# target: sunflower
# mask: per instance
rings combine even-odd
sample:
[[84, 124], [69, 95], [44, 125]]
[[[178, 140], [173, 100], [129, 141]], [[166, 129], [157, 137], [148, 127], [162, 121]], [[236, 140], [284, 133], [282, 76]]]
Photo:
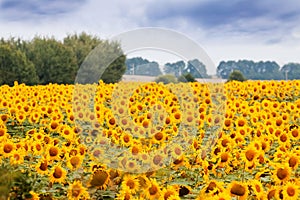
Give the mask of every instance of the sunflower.
[[50, 182], [53, 183], [61, 183], [65, 182], [66, 177], [67, 173], [65, 169], [61, 167], [62, 166], [58, 164], [54, 166], [53, 166], [51, 171], [49, 175], [50, 175]]
[[110, 177], [108, 176], [110, 176], [108, 172], [106, 170], [102, 169], [98, 169], [96, 170], [95, 170], [91, 176], [91, 178], [89, 184], [90, 187], [95, 187], [105, 190], [108, 184]]
[[225, 168], [229, 169], [229, 163], [231, 162], [232, 158], [232, 154], [229, 152], [225, 152], [227, 151], [222, 150], [219, 154], [218, 156], [219, 160], [217, 165], [220, 167], [227, 167]]
[[48, 145], [46, 153], [48, 159], [51, 160], [58, 160], [60, 159], [59, 155], [60, 156], [61, 151], [59, 147], [52, 145]]
[[183, 155], [183, 151], [185, 151], [181, 148], [183, 147], [178, 144], [175, 144], [170, 147], [171, 155], [174, 159], [176, 159], [182, 156]]
[[5, 141], [8, 136], [7, 131], [7, 130], [6, 126], [2, 125], [4, 126], [0, 126], [0, 142], [4, 141], [4, 139]]
[[128, 146], [132, 145], [132, 139], [133, 141], [132, 135], [127, 133], [123, 133], [120, 138], [121, 142], [121, 144], [128, 147]]
[[28, 193], [32, 196], [27, 200], [39, 200], [40, 199], [39, 194], [35, 193], [37, 192], [31, 191]]
[[162, 189], [161, 194], [159, 200], [168, 200], [176, 198], [179, 198], [180, 200], [179, 195], [179, 187], [178, 187], [175, 185], [168, 185], [167, 187]]
[[211, 194], [215, 195], [225, 190], [224, 189], [223, 183], [215, 180], [212, 180], [207, 183], [209, 184], [206, 184], [200, 192], [200, 196], [205, 196], [207, 194]]
[[290, 200], [298, 199], [299, 195], [299, 187], [296, 183], [292, 182], [288, 182], [283, 186], [282, 191], [283, 199]]
[[69, 169], [74, 170], [78, 169], [81, 165], [83, 161], [83, 155], [82, 157], [79, 153], [79, 155], [72, 156], [67, 159], [67, 165]]
[[285, 156], [286, 162], [290, 165], [288, 166], [292, 168], [290, 169], [296, 170], [298, 168], [299, 164], [299, 157], [296, 153], [290, 152], [286, 153]]
[[38, 162], [35, 166], [35, 168], [37, 172], [38, 173], [42, 175], [48, 174], [49, 172], [48, 167], [49, 167], [47, 159], [42, 159], [42, 160]]
[[89, 192], [88, 194], [87, 188], [86, 188], [82, 185], [81, 181], [74, 181], [73, 183], [69, 185], [67, 196], [69, 200], [78, 200], [82, 197], [86, 199], [87, 199], [91, 198], [89, 196]]
[[152, 144], [159, 144], [163, 143], [166, 139], [167, 135], [165, 131], [165, 130], [161, 131], [160, 131], [154, 134], [151, 140]]
[[272, 177], [276, 184], [277, 183], [281, 183], [286, 181], [289, 180], [291, 173], [291, 168], [290, 168], [288, 163], [284, 163], [286, 164], [279, 164], [275, 165], [275, 169], [272, 172]]
[[122, 186], [122, 190], [125, 190], [131, 193], [131, 194], [135, 194], [139, 189], [140, 188], [139, 179], [137, 179], [137, 177], [133, 175], [127, 174], [123, 177], [123, 180], [121, 186]]
[[61, 135], [68, 140], [73, 138], [74, 137], [74, 133], [72, 128], [68, 126], [64, 126], [60, 132], [59, 131], [60, 135]]
[[20, 111], [16, 113], [16, 120], [20, 123], [18, 124], [22, 124], [26, 119], [26, 114], [24, 112]]
[[240, 127], [239, 128], [243, 127], [247, 125], [247, 122], [245, 118], [239, 117], [240, 118], [236, 119], [235, 123], [236, 127]]
[[121, 190], [117, 195], [115, 199], [118, 200], [135, 200], [134, 196], [128, 191], [126, 190]]
[[246, 183], [234, 181], [230, 183], [228, 187], [228, 191], [229, 191], [232, 197], [239, 197], [239, 200], [243, 200], [247, 199], [249, 191], [248, 192], [248, 187]]
[[146, 190], [143, 190], [142, 194], [140, 195], [144, 198], [152, 200], [154, 199], [158, 199], [161, 195], [161, 190], [158, 183], [157, 183], [156, 179], [150, 179], [150, 182]]
[[259, 153], [256, 148], [253, 144], [249, 144], [245, 149], [243, 152], [242, 156], [242, 160], [246, 163], [246, 167], [248, 167], [254, 165], [257, 157], [258, 157]]
[[9, 141], [6, 141], [0, 144], [0, 154], [2, 154], [2, 156], [7, 158], [8, 157], [9, 157], [14, 153], [15, 149], [15, 144], [12, 142], [8, 140]]
[[249, 181], [249, 185], [250, 185], [252, 190], [257, 197], [258, 199], [262, 199], [265, 194], [264, 193], [264, 189], [262, 183], [258, 180], [254, 179]]
[[15, 151], [10, 158], [10, 161], [11, 165], [19, 165], [23, 164], [24, 160], [24, 153], [22, 151], [18, 150], [19, 151]]

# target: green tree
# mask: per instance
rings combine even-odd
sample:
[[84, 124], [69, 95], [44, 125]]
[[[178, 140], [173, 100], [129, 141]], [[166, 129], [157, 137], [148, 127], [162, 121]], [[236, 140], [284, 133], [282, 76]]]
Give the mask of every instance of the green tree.
[[179, 78], [178, 76], [178, 81], [181, 82], [197, 82], [197, 81], [193, 76], [192, 74], [188, 73], [183, 75], [182, 74]]
[[155, 82], [160, 83], [160, 82], [164, 84], [172, 83], [176, 83], [178, 82], [176, 77], [174, 75], [170, 74], [165, 74], [167, 75], [162, 75], [158, 76], [155, 80]]
[[246, 79], [242, 73], [242, 72], [239, 71], [239, 70], [235, 70], [231, 73], [230, 74], [228, 80], [229, 81], [234, 81], [232, 80], [240, 81], [242, 82], [246, 80]]
[[244, 74], [247, 79], [258, 80], [279, 80], [284, 78], [281, 72], [280, 71], [280, 67], [276, 62], [272, 61], [265, 61], [255, 62], [247, 60], [240, 60], [238, 61], [228, 61], [226, 62], [222, 61], [217, 68], [217, 75], [218, 75], [225, 79], [228, 79], [230, 74], [233, 70], [238, 70]]
[[183, 61], [179, 61], [175, 63], [166, 63], [164, 66], [164, 72], [167, 74], [172, 74], [177, 77], [178, 77], [183, 74], [183, 73], [185, 66], [185, 62]]
[[107, 83], [114, 83], [119, 81], [122, 77], [126, 70], [126, 64], [125, 66], [126, 57], [123, 52], [118, 42], [111, 41], [101, 41], [96, 48], [93, 49], [87, 56], [84, 61], [81, 65], [77, 73], [76, 82], [84, 84], [87, 83], [97, 83], [100, 79]]
[[193, 77], [198, 78], [206, 78], [210, 77], [208, 76], [206, 68], [204, 64], [197, 59], [193, 59], [193, 60], [188, 61], [187, 67], [188, 68], [184, 69], [183, 73], [190, 73]]
[[284, 76], [284, 80], [285, 79], [291, 80], [300, 79], [300, 64], [298, 63], [287, 63], [289, 64], [285, 64], [281, 69], [282, 76]]
[[157, 62], [153, 61], [151, 62], [148, 60], [141, 57], [135, 57], [133, 58], [127, 59], [126, 62], [127, 69], [126, 74], [142, 75], [153, 76], [157, 76], [162, 75], [162, 73]]
[[18, 49], [8, 44], [0, 43], [0, 74], [1, 72], [0, 81], [0, 85], [4, 84], [13, 85], [14, 81], [18, 81], [20, 83], [24, 83], [28, 85], [38, 84], [38, 77], [35, 70], [33, 63], [31, 62], [27, 59], [25, 54]]
[[90, 35], [84, 32], [83, 32], [79, 34], [70, 34], [66, 36], [63, 40], [64, 45], [72, 49], [76, 56], [78, 69], [84, 61], [88, 54], [101, 43], [101, 41], [98, 37]]
[[53, 38], [40, 38], [36, 37], [28, 44], [27, 55], [28, 59], [33, 62], [40, 81], [40, 84], [57, 83], [61, 84], [62, 83], [70, 84], [74, 82], [76, 74], [78, 68], [75, 54], [70, 47], [65, 46], [62, 42], [58, 41]]

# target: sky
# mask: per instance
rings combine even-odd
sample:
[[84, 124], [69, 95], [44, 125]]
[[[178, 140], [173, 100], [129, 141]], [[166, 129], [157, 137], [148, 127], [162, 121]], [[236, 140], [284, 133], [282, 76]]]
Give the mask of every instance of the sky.
[[124, 32], [146, 27], [158, 27], [173, 30], [185, 35], [199, 44], [213, 61], [216, 67], [222, 61], [246, 59], [257, 61], [275, 61], [281, 66], [290, 62], [300, 62], [300, 0], [232, 0], [228, 1], [222, 0], [166, 0], [162, 1], [156, 0], [112, 0], [108, 1], [94, 0], [0, 0], [0, 38], [19, 37], [23, 39], [30, 39], [36, 36], [52, 36], [61, 39], [68, 34], [84, 32], [98, 36], [102, 39], [109, 39]]

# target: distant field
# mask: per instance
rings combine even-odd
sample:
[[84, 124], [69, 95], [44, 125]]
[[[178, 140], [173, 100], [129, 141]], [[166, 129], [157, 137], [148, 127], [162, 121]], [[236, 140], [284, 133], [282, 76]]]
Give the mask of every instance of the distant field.
[[[135, 75], [123, 75], [122, 80], [126, 82], [133, 81], [149, 82], [154, 81], [156, 77], [155, 76], [151, 76]], [[213, 78], [211, 79], [195, 79], [199, 82], [225, 82], [226, 80], [227, 79]]]

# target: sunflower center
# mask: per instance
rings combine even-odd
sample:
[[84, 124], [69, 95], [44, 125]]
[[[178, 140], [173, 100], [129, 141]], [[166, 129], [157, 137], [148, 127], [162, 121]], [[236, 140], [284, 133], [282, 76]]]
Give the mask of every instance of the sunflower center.
[[252, 161], [253, 160], [255, 155], [255, 151], [251, 150], [248, 150], [246, 153], [246, 157], [248, 161]]
[[3, 149], [4, 149], [5, 154], [6, 153], [10, 153], [13, 149], [13, 146], [10, 144], [5, 144]]
[[79, 197], [81, 191], [80, 187], [76, 186], [75, 185], [72, 189], [72, 197]]
[[242, 185], [238, 184], [234, 184], [230, 191], [232, 194], [239, 196], [243, 196], [244, 195], [246, 191], [244, 187]]
[[291, 157], [289, 160], [289, 166], [293, 168], [294, 167], [295, 167], [297, 163], [297, 159], [295, 157]]
[[155, 157], [154, 155], [153, 162], [155, 165], [161, 164], [159, 163], [162, 161], [162, 157], [160, 155], [156, 155]]
[[177, 147], [178, 148], [174, 148], [176, 149], [174, 150], [176, 155], [180, 155], [181, 153], [181, 149]]
[[62, 177], [63, 172], [62, 169], [58, 168], [57, 168], [54, 170], [53, 177], [58, 179]]
[[278, 169], [277, 172], [277, 177], [281, 180], [285, 179], [288, 175], [288, 171], [285, 169]]
[[46, 162], [42, 162], [44, 163], [41, 163], [39, 169], [43, 171], [46, 171], [48, 166]]
[[6, 132], [2, 129], [0, 129], [0, 136], [3, 136], [5, 133]]
[[58, 126], [59, 125], [55, 122], [54, 122], [52, 123], [51, 124], [51, 129], [55, 130]]
[[221, 162], [227, 162], [228, 160], [228, 154], [227, 153], [223, 153], [221, 156]]
[[77, 167], [79, 165], [80, 161], [80, 160], [76, 155], [74, 158], [73, 156], [70, 160], [70, 162], [73, 167]]
[[154, 195], [157, 194], [158, 190], [158, 188], [154, 185], [152, 185], [149, 189], [149, 193], [150, 195]]
[[52, 146], [49, 150], [49, 153], [51, 157], [53, 157], [57, 156], [58, 152], [57, 148], [53, 147]]
[[210, 182], [210, 183], [207, 188], [206, 190], [206, 194], [207, 193], [211, 191], [215, 189], [214, 188], [217, 186], [215, 182]]
[[128, 180], [126, 184], [130, 189], [133, 189], [135, 186], [135, 182], [132, 180]]
[[295, 193], [296, 193], [294, 188], [290, 187], [287, 188], [287, 193], [290, 197], [295, 195]]
[[155, 139], [159, 141], [162, 140], [163, 136], [163, 133], [159, 132], [157, 133], [156, 133], [154, 137], [155, 137]]

